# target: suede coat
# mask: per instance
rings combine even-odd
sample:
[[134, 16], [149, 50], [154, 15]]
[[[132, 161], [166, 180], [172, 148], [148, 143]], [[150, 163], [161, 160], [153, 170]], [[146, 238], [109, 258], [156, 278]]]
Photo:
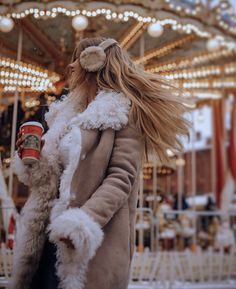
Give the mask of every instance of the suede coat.
[[[79, 112], [79, 97], [71, 94], [62, 101], [52, 104], [45, 118], [50, 128], [44, 137], [45, 141], [39, 163], [30, 168], [25, 166], [16, 153], [14, 163], [15, 171], [21, 181], [30, 187], [31, 194], [21, 214], [14, 253], [14, 260], [13, 271], [10, 289], [27, 289], [37, 268], [47, 234], [50, 240], [57, 245], [57, 274], [60, 279], [60, 289], [126, 289], [128, 285], [131, 261], [134, 247], [135, 226], [135, 214], [143, 147], [143, 142], [141, 134], [129, 120], [130, 102], [123, 94], [112, 91], [101, 90], [85, 110]], [[69, 143], [70, 147], [67, 166], [62, 168], [59, 160], [58, 147], [60, 140], [65, 134], [69, 134]], [[69, 237], [73, 242], [75, 249], [68, 248], [64, 243], [60, 241], [60, 237]]]

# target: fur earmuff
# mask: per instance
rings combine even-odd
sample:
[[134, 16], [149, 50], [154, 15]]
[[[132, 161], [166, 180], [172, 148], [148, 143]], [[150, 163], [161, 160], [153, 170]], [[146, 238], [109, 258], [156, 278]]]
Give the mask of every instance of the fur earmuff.
[[101, 47], [97, 46], [92, 46], [87, 48], [83, 51], [82, 52], [80, 56], [80, 63], [83, 68], [87, 71], [92, 72], [94, 72], [100, 69], [103, 65], [105, 61], [106, 57], [106, 55], [104, 51]]
[[105, 62], [106, 56], [105, 50], [112, 46], [117, 44], [117, 41], [113, 39], [109, 38], [108, 38], [97, 46], [91, 46], [86, 48], [81, 52], [80, 57], [80, 63], [83, 69], [84, 69], [89, 72], [95, 72], [102, 68], [103, 67]]

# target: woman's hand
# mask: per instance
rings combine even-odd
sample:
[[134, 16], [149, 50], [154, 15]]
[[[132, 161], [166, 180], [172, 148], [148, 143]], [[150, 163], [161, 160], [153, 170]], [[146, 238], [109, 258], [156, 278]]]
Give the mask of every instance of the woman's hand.
[[60, 237], [60, 241], [64, 242], [66, 244], [67, 248], [74, 249], [75, 249], [74, 245], [71, 239], [69, 238], [62, 237], [61, 239]]
[[[22, 157], [22, 153], [24, 140], [21, 132], [19, 132], [17, 136], [16, 148], [19, 156], [20, 158]], [[45, 143], [45, 140], [41, 140], [41, 149], [42, 149]]]
[[23, 145], [24, 141], [22, 137], [22, 133], [20, 132], [18, 132], [16, 146], [17, 151], [20, 158], [21, 158], [22, 151], [23, 149]]

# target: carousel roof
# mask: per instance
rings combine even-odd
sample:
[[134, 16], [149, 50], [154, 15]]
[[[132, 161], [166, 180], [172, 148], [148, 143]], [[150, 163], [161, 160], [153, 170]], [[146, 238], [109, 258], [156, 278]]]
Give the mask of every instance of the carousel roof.
[[[77, 41], [82, 37], [93, 37], [98, 35], [117, 39], [123, 47], [127, 49], [136, 63], [143, 65], [147, 71], [158, 73], [169, 79], [174, 80], [175, 84], [186, 91], [186, 95], [201, 98], [221, 97], [226, 91], [230, 92], [236, 88], [235, 76], [236, 72], [236, 16], [230, 1], [207, 1], [189, 0], [149, 0], [145, 1], [137, 0], [128, 1], [124, 0], [94, 1], [36, 1], [2, 0], [0, 8], [0, 31], [1, 29], [1, 19], [5, 17], [14, 19], [14, 28], [8, 33], [0, 32], [0, 64], [3, 69], [10, 70], [3, 63], [7, 58], [16, 59], [19, 34], [21, 29], [23, 33], [22, 62], [33, 64], [49, 71], [53, 71], [61, 75], [69, 61]], [[83, 32], [77, 32], [72, 25], [72, 19], [78, 15], [82, 15], [88, 18], [88, 26]], [[154, 22], [158, 24], [153, 31], [150, 27]], [[6, 86], [3, 80], [1, 85]], [[53, 74], [54, 79], [58, 78]], [[5, 77], [5, 73], [1, 78]]]

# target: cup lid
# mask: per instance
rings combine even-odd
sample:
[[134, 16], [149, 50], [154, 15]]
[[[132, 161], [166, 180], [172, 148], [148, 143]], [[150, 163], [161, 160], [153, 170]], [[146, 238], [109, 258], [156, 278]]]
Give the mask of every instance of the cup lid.
[[20, 126], [20, 129], [25, 126], [32, 125], [33, 126], [37, 126], [41, 128], [42, 128], [43, 132], [44, 130], [44, 129], [41, 123], [34, 121], [28, 121], [30, 122], [26, 122]]

